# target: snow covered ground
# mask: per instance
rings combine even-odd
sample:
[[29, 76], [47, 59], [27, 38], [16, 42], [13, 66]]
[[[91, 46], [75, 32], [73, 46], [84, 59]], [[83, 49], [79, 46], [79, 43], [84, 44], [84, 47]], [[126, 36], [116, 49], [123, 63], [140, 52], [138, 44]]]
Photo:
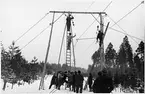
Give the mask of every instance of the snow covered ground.
[[[54, 87], [53, 85], [51, 89], [48, 89], [49, 87], [52, 75], [50, 75], [45, 78], [45, 82], [44, 87], [45, 85], [45, 90], [38, 90], [39, 88], [40, 80], [38, 80], [31, 84], [30, 85], [26, 83], [23, 85], [17, 86], [19, 85], [14, 85], [13, 89], [11, 89], [11, 87], [12, 85], [8, 83], [7, 84], [5, 91], [2, 90], [3, 82], [1, 79], [1, 94], [53, 94], [57, 93], [61, 94], [59, 93], [64, 94], [75, 94], [74, 92], [70, 91], [67, 89], [65, 90], [64, 86], [61, 86], [61, 89], [59, 90], [54, 89]], [[120, 88], [116, 88], [118, 89], [115, 89], [111, 92], [114, 93], [122, 93], [124, 92], [120, 91]], [[92, 94], [94, 93], [92, 92], [88, 92], [90, 91], [87, 90], [83, 91], [83, 93]], [[86, 78], [85, 79], [86, 81]], [[84, 82], [85, 84], [85, 81]]]

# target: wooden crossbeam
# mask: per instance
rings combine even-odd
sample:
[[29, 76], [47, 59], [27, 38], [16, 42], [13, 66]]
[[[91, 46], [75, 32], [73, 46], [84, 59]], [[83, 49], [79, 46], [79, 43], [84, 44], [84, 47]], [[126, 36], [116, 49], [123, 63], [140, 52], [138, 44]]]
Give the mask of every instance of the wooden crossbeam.
[[80, 14], [106, 14], [106, 12], [81, 12], [69, 11], [49, 11], [49, 13], [67, 13]]

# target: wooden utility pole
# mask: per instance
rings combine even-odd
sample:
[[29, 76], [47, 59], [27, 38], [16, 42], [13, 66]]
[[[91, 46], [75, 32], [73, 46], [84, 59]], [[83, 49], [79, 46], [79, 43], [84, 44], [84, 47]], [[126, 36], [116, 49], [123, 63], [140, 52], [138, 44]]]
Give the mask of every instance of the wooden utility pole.
[[[105, 61], [104, 48], [104, 43], [102, 39], [102, 43], [101, 46], [99, 50], [100, 50], [100, 61], [101, 65], [101, 69], [102, 71], [105, 66]], [[102, 14], [101, 13], [99, 14], [100, 18], [100, 30], [104, 35], [104, 24], [103, 19], [104, 21]], [[105, 35], [101, 36], [104, 37], [104, 36]]]
[[109, 26], [109, 22], [110, 23], [109, 21], [104, 32], [104, 21], [102, 20], [104, 20], [101, 13], [100, 15], [99, 13], [100, 19], [100, 30], [103, 34], [102, 38], [103, 36], [102, 41], [102, 42], [101, 46], [99, 50], [100, 50], [100, 58], [101, 66], [101, 70], [104, 70], [102, 69], [106, 67], [105, 63], [105, 59], [104, 48], [104, 40], [107, 30]]
[[44, 80], [46, 68], [46, 65], [48, 57], [50, 46], [51, 39], [52, 35], [53, 27], [54, 22], [53, 24], [54, 20], [55, 13], [53, 13], [53, 17], [51, 25], [51, 30], [50, 34], [49, 39], [47, 50], [45, 59], [43, 71], [40, 83], [39, 88], [39, 90], [42, 89], [44, 90]]
[[[76, 72], [76, 60], [75, 55], [74, 42], [72, 37], [72, 44], [73, 56], [73, 62], [75, 70]], [[71, 26], [71, 30], [72, 32], [72, 28]]]
[[66, 25], [65, 26], [63, 36], [62, 38], [60, 51], [58, 61], [58, 66], [60, 63], [61, 53], [62, 51], [63, 43], [65, 35]]

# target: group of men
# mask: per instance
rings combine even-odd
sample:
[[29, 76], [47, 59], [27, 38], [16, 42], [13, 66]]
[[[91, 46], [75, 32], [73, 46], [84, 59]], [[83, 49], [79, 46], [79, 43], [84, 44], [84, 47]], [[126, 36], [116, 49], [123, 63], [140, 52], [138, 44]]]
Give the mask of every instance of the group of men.
[[61, 85], [63, 85], [65, 83], [66, 84], [65, 88], [69, 88], [70, 91], [73, 91], [77, 93], [82, 93], [83, 83], [84, 78], [82, 74], [81, 75], [81, 71], [77, 71], [73, 72], [68, 71], [64, 72], [60, 71], [56, 73], [55, 72], [52, 78], [51, 83], [49, 87], [49, 90], [53, 84], [54, 85], [56, 86], [56, 89], [60, 90]]
[[[54, 86], [55, 84], [56, 89], [60, 90], [61, 85], [64, 85], [65, 83], [65, 89], [68, 88], [70, 89], [68, 90], [78, 93], [82, 93], [83, 88], [83, 84], [84, 78], [81, 72], [82, 71], [69, 72], [71, 71], [64, 72], [60, 71], [56, 73], [55, 72], [52, 78], [51, 83], [49, 87], [49, 90], [53, 84]], [[105, 70], [98, 72], [98, 75], [94, 81], [93, 82], [93, 77], [91, 73], [90, 72], [88, 78], [86, 86], [86, 89], [88, 85], [89, 87], [89, 91], [91, 92], [93, 91], [95, 93], [110, 93], [113, 89], [113, 81], [111, 77], [109, 76], [108, 75], [107, 71]]]

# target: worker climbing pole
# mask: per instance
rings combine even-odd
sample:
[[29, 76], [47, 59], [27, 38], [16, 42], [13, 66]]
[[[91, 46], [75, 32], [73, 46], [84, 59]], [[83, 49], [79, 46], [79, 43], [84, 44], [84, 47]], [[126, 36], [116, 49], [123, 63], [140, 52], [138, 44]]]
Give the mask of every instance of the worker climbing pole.
[[[100, 15], [100, 30], [98, 25], [97, 28], [97, 29], [99, 32], [96, 39], [97, 39], [97, 43], [99, 38], [99, 48], [100, 52], [99, 50], [100, 54], [100, 60], [101, 66], [101, 70], [104, 70], [102, 69], [106, 67], [105, 63], [105, 59], [104, 48], [104, 38], [105, 36], [110, 22], [109, 21], [104, 32], [104, 21], [103, 16], [100, 12], [99, 17]], [[93, 15], [92, 16], [96, 19]], [[92, 67], [91, 71], [93, 69]], [[106, 14], [105, 13], [105, 15], [106, 15]], [[94, 65], [93, 64], [93, 66], [94, 66]]]
[[99, 47], [100, 51], [100, 57], [101, 67], [101, 71], [105, 66], [105, 60], [104, 49], [104, 45], [103, 40], [104, 36], [103, 32], [104, 34], [103, 30], [104, 32], [104, 28], [103, 24], [104, 26], [103, 18], [102, 14], [99, 14], [100, 18], [100, 33], [102, 34], [101, 39], [99, 45], [100, 43], [100, 49]]
[[101, 13], [99, 14], [100, 18], [100, 27], [99, 32], [97, 36], [97, 42], [99, 38], [99, 43], [100, 57], [101, 69], [102, 71], [104, 67], [105, 68], [106, 67], [105, 63], [105, 59], [104, 48], [104, 38], [105, 36], [110, 22], [109, 21], [104, 32], [104, 20], [102, 14]]

